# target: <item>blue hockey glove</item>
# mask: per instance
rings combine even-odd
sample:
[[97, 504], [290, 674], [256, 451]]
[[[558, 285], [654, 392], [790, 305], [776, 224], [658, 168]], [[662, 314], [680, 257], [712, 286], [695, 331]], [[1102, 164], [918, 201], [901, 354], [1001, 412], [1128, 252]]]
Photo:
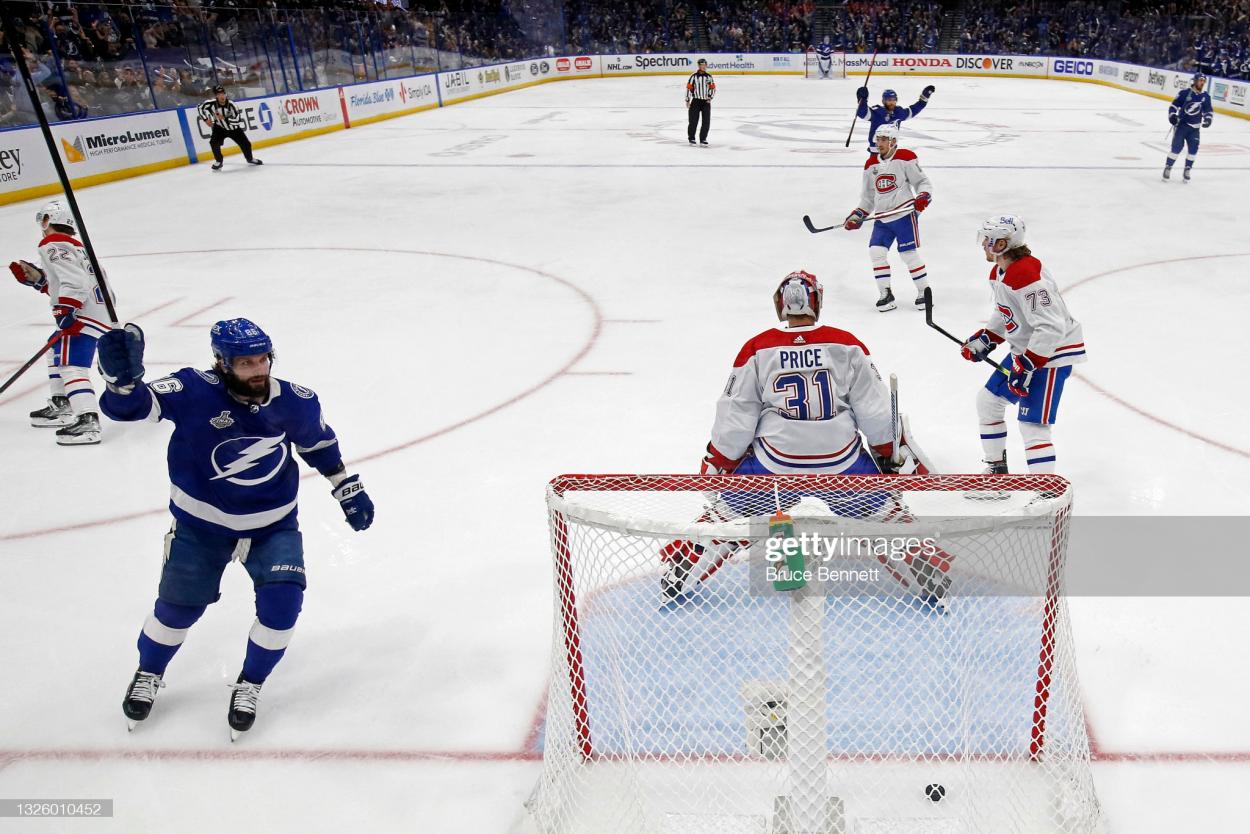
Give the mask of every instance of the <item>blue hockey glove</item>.
[[1210, 113], [1203, 114], [1202, 123], [1202, 128], [1209, 128], [1213, 120], [1213, 115]]
[[76, 309], [70, 305], [60, 304], [52, 306], [52, 314], [59, 329], [63, 331], [74, 331], [75, 325], [77, 325]]
[[1171, 113], [1169, 116], [1169, 121], [1171, 125], [1175, 126], [1179, 124], [1180, 118], [1178, 113]]
[[375, 514], [374, 504], [368, 496], [358, 475], [351, 475], [344, 479], [332, 491], [332, 496], [340, 503], [348, 523], [356, 531], [363, 531], [371, 525]]
[[1018, 354], [1012, 354], [1010, 364], [1006, 366], [1010, 373], [1007, 386], [1012, 393], [1022, 398], [1027, 397], [1032, 374], [1036, 369], [1035, 363], [1026, 355]]
[[1003, 339], [983, 327], [966, 340], [961, 349], [961, 354], [964, 359], [974, 362], [984, 361]]
[[141, 381], [145, 371], [142, 361], [145, 343], [143, 331], [136, 324], [127, 324], [124, 329], [111, 330], [100, 337], [97, 344], [98, 365], [102, 374], [110, 388], [125, 389]]

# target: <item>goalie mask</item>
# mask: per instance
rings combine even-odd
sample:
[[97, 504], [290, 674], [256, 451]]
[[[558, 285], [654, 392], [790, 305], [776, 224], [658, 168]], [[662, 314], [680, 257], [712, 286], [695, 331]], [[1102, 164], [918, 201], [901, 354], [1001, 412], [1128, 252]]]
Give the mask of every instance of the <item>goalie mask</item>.
[[787, 275], [779, 285], [773, 296], [775, 310], [780, 321], [785, 321], [787, 316], [806, 316], [819, 317], [823, 299], [823, 288], [814, 275], [799, 269]]
[[[1022, 218], [1017, 215], [1005, 214], [986, 219], [982, 224], [977, 234], [977, 240], [988, 254], [996, 256], [1021, 246], [1025, 245], [1025, 224]], [[1006, 245], [1001, 247], [997, 246], [999, 241], [1006, 241]]]
[[66, 205], [59, 200], [53, 200], [46, 204], [37, 211], [35, 219], [41, 230], [46, 232], [50, 224], [57, 224], [67, 226], [76, 231], [76, 225], [72, 213]]

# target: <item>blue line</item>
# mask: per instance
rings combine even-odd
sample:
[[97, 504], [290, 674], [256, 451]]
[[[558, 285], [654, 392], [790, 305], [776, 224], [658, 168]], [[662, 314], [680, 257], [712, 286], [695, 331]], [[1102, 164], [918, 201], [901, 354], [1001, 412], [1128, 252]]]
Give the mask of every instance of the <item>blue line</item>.
[[182, 134], [189, 163], [194, 164], [198, 163], [198, 155], [195, 150], [193, 141], [185, 109], [179, 108], [177, 113]]

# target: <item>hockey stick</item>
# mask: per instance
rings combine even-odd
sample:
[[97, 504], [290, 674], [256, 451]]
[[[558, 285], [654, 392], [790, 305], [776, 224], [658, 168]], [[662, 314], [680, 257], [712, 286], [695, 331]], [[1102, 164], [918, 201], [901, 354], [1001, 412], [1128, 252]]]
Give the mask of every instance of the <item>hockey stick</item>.
[[[913, 209], [914, 197], [894, 209], [863, 217], [862, 222], [884, 219], [909, 212]], [[816, 227], [808, 215], [804, 215], [803, 221], [808, 230], [814, 234], [845, 227], [844, 223], [837, 224], [827, 227]]]
[[[923, 292], [926, 324], [957, 344], [963, 345], [964, 341], [954, 336], [933, 321], [932, 315], [933, 305], [931, 288], [926, 287]], [[982, 359], [1000, 372], [1007, 376], [1011, 375], [1010, 371], [987, 355]]]
[[[845, 144], [845, 147], [849, 148], [855, 125], [859, 117], [857, 116], [858, 107], [858, 103], [853, 117]], [[872, 71], [875, 64], [875, 60], [878, 54], [877, 47], [874, 47], [874, 51], [863, 86], [866, 88], [870, 80]]]
[[9, 388], [52, 347], [56, 342], [62, 338], [63, 332], [58, 331], [47, 343], [24, 364], [5, 382], [0, 387], [0, 395]]
[[898, 402], [898, 380], [896, 374], [890, 373], [890, 394], [891, 418], [893, 433], [891, 460], [896, 467], [900, 465], [899, 451], [901, 430], [898, 420], [899, 411]]

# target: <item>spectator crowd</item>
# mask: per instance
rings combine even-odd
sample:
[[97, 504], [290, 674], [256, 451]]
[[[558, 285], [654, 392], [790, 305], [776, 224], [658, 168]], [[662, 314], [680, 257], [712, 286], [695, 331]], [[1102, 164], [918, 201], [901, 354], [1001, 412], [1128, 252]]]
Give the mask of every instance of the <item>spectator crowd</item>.
[[[930, 0], [855, 0], [831, 7], [808, 0], [410, 0], [405, 4], [365, 0], [122, 0], [112, 3], [17, 1], [19, 47], [50, 120], [65, 120], [199, 103], [214, 84], [224, 84], [236, 98], [544, 55], [588, 53], [802, 51], [825, 37], [845, 51], [1003, 53], [1100, 57], [1250, 80], [1250, 0], [1234, 0], [1216, 5], [1189, 0], [1075, 0], [989, 0], [948, 8]], [[32, 123], [35, 115], [16, 74], [6, 37], [0, 33], [0, 127]]]

